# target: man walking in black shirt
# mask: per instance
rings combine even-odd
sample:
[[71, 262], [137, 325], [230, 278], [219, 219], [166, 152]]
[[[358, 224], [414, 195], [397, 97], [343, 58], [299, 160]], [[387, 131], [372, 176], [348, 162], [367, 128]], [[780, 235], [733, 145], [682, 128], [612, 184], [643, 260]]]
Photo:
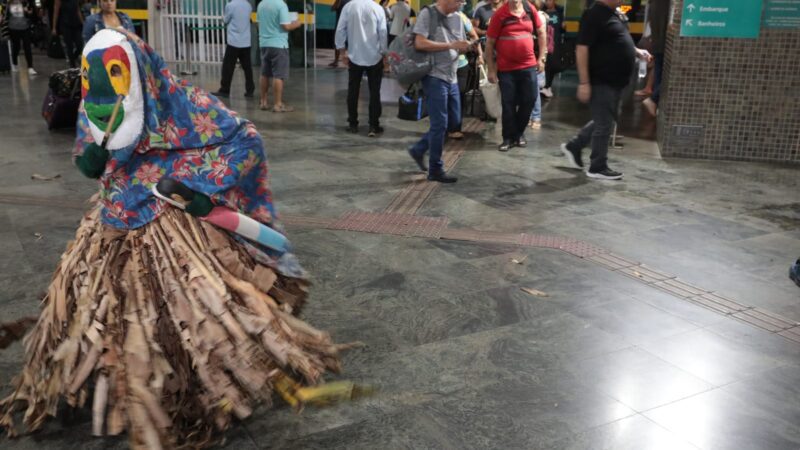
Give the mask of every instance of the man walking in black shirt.
[[609, 168], [607, 162], [608, 144], [617, 116], [617, 109], [623, 88], [627, 85], [631, 75], [636, 57], [648, 60], [652, 57], [647, 51], [636, 48], [621, 13], [616, 8], [622, 4], [622, 0], [598, 0], [582, 15], [576, 48], [576, 62], [579, 78], [577, 97], [582, 103], [589, 103], [592, 118], [572, 140], [560, 146], [571, 168], [584, 170], [581, 152], [584, 147], [591, 145], [590, 165], [586, 173], [588, 177], [598, 179], [617, 180], [622, 178], [622, 174]]

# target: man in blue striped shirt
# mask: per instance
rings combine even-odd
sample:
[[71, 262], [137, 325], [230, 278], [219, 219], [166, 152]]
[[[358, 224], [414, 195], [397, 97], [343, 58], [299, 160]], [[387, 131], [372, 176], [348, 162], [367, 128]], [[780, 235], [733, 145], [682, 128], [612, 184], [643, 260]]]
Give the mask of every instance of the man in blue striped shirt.
[[230, 93], [230, 87], [237, 59], [240, 63], [245, 73], [245, 97], [253, 97], [255, 88], [252, 71], [251, 56], [251, 22], [252, 6], [248, 0], [232, 0], [225, 6], [224, 15], [224, 21], [227, 31], [227, 44], [223, 60], [221, 85], [219, 91], [212, 93], [219, 97], [228, 97]]
[[335, 48], [341, 50], [346, 48], [343, 59], [349, 66], [349, 77], [347, 103], [348, 107], [348, 132], [358, 133], [358, 99], [363, 73], [367, 74], [370, 97], [369, 104], [369, 137], [374, 137], [383, 132], [379, 122], [381, 113], [380, 90], [383, 74], [383, 57], [387, 50], [387, 36], [388, 32], [385, 10], [373, 0], [352, 0], [343, 7], [335, 35]]

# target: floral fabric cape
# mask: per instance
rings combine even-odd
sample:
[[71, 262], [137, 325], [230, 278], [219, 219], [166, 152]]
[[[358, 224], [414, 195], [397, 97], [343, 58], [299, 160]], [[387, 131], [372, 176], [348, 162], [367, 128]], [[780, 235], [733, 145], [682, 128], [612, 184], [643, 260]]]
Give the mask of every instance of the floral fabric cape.
[[[268, 165], [261, 137], [252, 123], [239, 117], [215, 97], [183, 80], [172, 75], [162, 58], [148, 45], [133, 33], [124, 32], [134, 51], [139, 69], [139, 82], [143, 84], [144, 110], [144, 124], [137, 142], [125, 148], [111, 151], [100, 184], [101, 215], [104, 223], [114, 228], [131, 229], [142, 227], [158, 217], [169, 205], [153, 196], [151, 189], [163, 176], [179, 180], [192, 190], [208, 195], [216, 205], [224, 205], [283, 232], [277, 220], [268, 178]], [[89, 129], [89, 120], [81, 103], [74, 156], [81, 155], [94, 139]], [[282, 272], [299, 275], [302, 269], [286, 254], [288, 265]], [[253, 246], [242, 240], [253, 253], [277, 267], [269, 252], [255, 251]]]

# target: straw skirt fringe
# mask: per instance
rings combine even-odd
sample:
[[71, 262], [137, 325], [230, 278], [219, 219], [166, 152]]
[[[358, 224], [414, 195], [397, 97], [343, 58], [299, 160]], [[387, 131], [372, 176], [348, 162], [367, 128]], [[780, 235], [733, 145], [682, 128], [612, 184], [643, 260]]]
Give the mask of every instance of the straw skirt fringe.
[[41, 427], [47, 416], [55, 416], [60, 398], [77, 407], [91, 401], [94, 435], [115, 435], [127, 430], [133, 447], [162, 448], [210, 445], [216, 432], [226, 429], [233, 417], [246, 418], [258, 402], [270, 403], [274, 384], [286, 374], [310, 384], [318, 383], [323, 372], [339, 370], [338, 349], [329, 336], [294, 317], [306, 298], [307, 284], [303, 279], [288, 278], [257, 262], [230, 235], [181, 211], [171, 209], [140, 230], [120, 231], [103, 226], [96, 207], [83, 218], [75, 238], [62, 256], [43, 303], [43, 310], [32, 332], [25, 338], [26, 358], [23, 372], [14, 382], [15, 391], [0, 404], [0, 425], [15, 433], [14, 412], [24, 410], [24, 423], [29, 432]]

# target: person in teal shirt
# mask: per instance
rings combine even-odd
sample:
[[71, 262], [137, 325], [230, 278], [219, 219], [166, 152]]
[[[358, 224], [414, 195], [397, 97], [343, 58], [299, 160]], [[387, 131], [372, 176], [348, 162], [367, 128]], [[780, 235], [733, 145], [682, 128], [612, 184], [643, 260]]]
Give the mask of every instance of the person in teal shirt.
[[264, 0], [257, 6], [257, 18], [259, 33], [259, 43], [261, 55], [260, 98], [260, 110], [268, 110], [267, 94], [271, 83], [273, 89], [274, 101], [273, 112], [291, 112], [293, 108], [284, 104], [282, 98], [284, 82], [289, 76], [288, 32], [301, 27], [302, 23], [296, 20], [292, 21], [289, 16], [288, 8], [284, 0]]

